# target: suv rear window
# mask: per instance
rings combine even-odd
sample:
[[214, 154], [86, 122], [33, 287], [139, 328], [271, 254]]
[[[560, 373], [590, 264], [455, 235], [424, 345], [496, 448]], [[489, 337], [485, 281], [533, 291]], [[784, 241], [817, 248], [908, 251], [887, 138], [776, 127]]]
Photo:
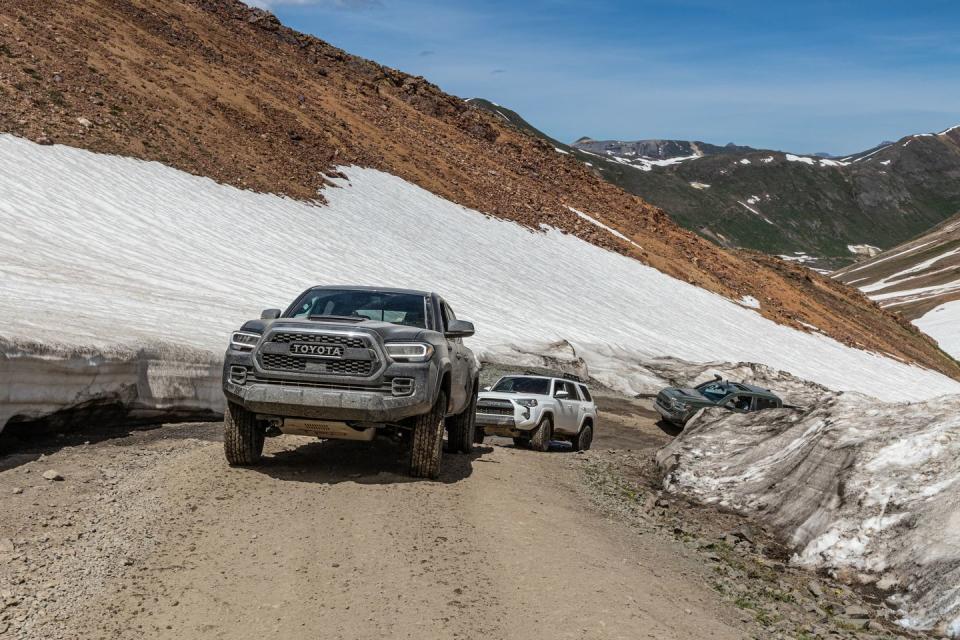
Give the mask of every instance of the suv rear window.
[[586, 386], [581, 384], [579, 388], [584, 399], [588, 402], [592, 402], [592, 398]]

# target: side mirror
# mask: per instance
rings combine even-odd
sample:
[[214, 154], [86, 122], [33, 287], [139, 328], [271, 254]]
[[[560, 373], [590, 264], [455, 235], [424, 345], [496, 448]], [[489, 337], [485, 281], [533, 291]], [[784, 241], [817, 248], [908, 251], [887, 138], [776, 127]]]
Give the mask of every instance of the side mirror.
[[449, 338], [458, 338], [473, 336], [476, 331], [472, 322], [462, 320], [454, 320], [449, 323], [447, 331], [445, 332], [445, 336]]
[[554, 397], [558, 399], [565, 399], [569, 398], [569, 394], [567, 391], [563, 390], [557, 392]]
[[280, 309], [266, 309], [261, 312], [261, 319], [270, 320], [279, 318], [282, 313]]

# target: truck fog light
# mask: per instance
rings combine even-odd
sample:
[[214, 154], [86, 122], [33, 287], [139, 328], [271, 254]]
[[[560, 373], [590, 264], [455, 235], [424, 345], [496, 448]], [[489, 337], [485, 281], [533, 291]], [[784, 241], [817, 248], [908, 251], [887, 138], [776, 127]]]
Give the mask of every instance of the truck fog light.
[[414, 392], [415, 383], [413, 378], [403, 377], [399, 377], [392, 380], [391, 389], [392, 395], [397, 396], [405, 396], [410, 395]]
[[246, 367], [240, 366], [231, 366], [230, 370], [229, 379], [233, 383], [239, 385], [243, 385], [246, 383], [248, 371]]
[[524, 419], [529, 419], [530, 417], [530, 409], [528, 408], [524, 408], [522, 412], [522, 415]]

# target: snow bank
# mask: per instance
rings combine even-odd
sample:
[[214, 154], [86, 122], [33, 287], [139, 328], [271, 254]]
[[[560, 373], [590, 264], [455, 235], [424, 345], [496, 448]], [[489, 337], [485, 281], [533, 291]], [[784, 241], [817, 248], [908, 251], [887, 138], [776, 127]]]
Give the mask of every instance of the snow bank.
[[[307, 286], [319, 283], [379, 284], [442, 291], [460, 316], [476, 321], [479, 334], [469, 342], [476, 351], [528, 350], [533, 346], [566, 341], [587, 356], [590, 366], [610, 367], [605, 354], [622, 355], [625, 373], [636, 359], [655, 359], [666, 355], [692, 362], [714, 361], [762, 363], [839, 390], [882, 391], [898, 398], [922, 398], [960, 390], [960, 385], [942, 375], [775, 324], [733, 302], [555, 230], [537, 232], [455, 205], [399, 178], [372, 169], [342, 168], [351, 181], [326, 190], [327, 207], [228, 187], [160, 165], [57, 146], [44, 147], [4, 134], [0, 145], [0, 339], [54, 345], [93, 354], [119, 350], [135, 354], [146, 346], [191, 351], [190, 362], [209, 363], [222, 353], [228, 333], [265, 307], [283, 307]], [[51, 391], [49, 407], [68, 403]], [[212, 400], [217, 393], [206, 388], [195, 395]], [[16, 393], [40, 394], [41, 390], [18, 387]], [[214, 385], [205, 373], [197, 384]]]
[[960, 360], [960, 323], [960, 300], [955, 300], [938, 306], [913, 322], [919, 329], [937, 341], [940, 347], [954, 358]]
[[885, 404], [854, 394], [827, 394], [798, 412], [787, 409], [740, 415], [713, 409], [692, 422], [681, 435], [657, 455], [667, 490], [684, 493], [701, 500], [753, 514], [780, 532], [795, 549], [794, 562], [805, 566], [826, 568], [849, 580], [871, 583], [889, 592], [889, 602], [900, 610], [901, 625], [960, 637], [960, 526], [960, 395], [911, 404]]

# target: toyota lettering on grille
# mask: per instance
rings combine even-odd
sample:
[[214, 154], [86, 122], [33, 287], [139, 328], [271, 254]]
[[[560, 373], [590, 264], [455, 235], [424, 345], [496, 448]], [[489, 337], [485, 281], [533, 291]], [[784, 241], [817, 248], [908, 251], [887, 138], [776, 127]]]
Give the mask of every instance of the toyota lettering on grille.
[[322, 358], [339, 359], [343, 357], [344, 353], [344, 347], [340, 345], [310, 344], [311, 343], [292, 343], [290, 346], [290, 354], [295, 355]]

